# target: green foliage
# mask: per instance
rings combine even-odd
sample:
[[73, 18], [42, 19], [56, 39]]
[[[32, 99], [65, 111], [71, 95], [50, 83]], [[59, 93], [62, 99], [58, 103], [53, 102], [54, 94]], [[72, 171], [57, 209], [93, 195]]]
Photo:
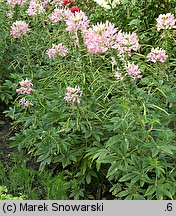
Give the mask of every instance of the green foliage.
[[0, 200], [24, 200], [24, 196], [17, 197], [13, 197], [11, 194], [7, 194], [8, 191], [6, 187], [4, 186], [0, 186]]

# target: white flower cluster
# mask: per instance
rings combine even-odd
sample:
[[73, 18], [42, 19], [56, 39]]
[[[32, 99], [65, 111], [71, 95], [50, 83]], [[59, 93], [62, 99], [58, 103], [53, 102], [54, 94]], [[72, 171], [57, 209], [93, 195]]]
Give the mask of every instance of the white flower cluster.
[[102, 7], [106, 9], [110, 9], [112, 5], [113, 9], [116, 5], [121, 3], [121, 0], [93, 0]]

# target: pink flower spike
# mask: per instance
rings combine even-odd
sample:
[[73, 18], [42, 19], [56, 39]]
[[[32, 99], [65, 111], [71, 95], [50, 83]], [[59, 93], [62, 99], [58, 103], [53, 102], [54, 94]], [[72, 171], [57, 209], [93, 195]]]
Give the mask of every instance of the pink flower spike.
[[133, 61], [133, 63], [128, 62], [128, 63], [125, 67], [127, 74], [128, 75], [131, 77], [133, 82], [137, 80], [137, 79], [142, 77], [142, 75], [137, 64], [136, 66]]
[[81, 12], [76, 12], [74, 13], [70, 12], [70, 13], [66, 20], [66, 24], [67, 26], [66, 31], [70, 32], [74, 31], [78, 31], [79, 30], [84, 31], [86, 30], [88, 26], [90, 21], [89, 20], [87, 16], [86, 16], [84, 12], [80, 11]]
[[21, 21], [17, 21], [14, 23], [13, 24], [11, 27], [11, 34], [14, 38], [18, 38], [27, 34], [30, 30], [28, 27], [28, 24], [26, 22], [19, 20]]
[[30, 102], [25, 100], [27, 99], [23, 98], [19, 101], [19, 105], [22, 106], [23, 105], [27, 107], [28, 107], [32, 105], [34, 105]]
[[29, 94], [33, 91], [36, 91], [34, 89], [30, 88], [30, 86], [34, 86], [33, 85], [29, 79], [28, 81], [27, 77], [25, 81], [24, 79], [20, 82], [19, 83], [21, 87], [18, 89], [16, 89], [16, 92], [22, 94]]
[[7, 0], [7, 4], [8, 4], [12, 7], [14, 8], [16, 5], [21, 5], [22, 6], [26, 4], [26, 0]]
[[67, 92], [65, 93], [66, 95], [64, 98], [64, 100], [68, 103], [72, 104], [77, 103], [79, 104], [80, 103], [80, 99], [82, 95], [82, 92], [79, 87], [75, 86], [75, 88], [69, 87], [69, 86], [66, 88]]
[[165, 14], [160, 14], [158, 18], [157, 19], [156, 18], [157, 22], [156, 26], [158, 31], [160, 31], [162, 29], [169, 29], [176, 28], [176, 24], [175, 26], [176, 19], [175, 19], [173, 14], [169, 13]]
[[53, 13], [49, 15], [49, 20], [51, 20], [51, 22], [56, 23], [60, 22], [60, 21], [64, 20], [64, 13], [63, 9], [57, 8], [55, 8], [53, 12], [51, 12]]
[[26, 79], [21, 81], [20, 83], [19, 81], [20, 86], [22, 87], [26, 86], [27, 87], [33, 86], [33, 85], [30, 80], [29, 81], [26, 77]]
[[36, 2], [38, 1], [32, 0], [30, 2], [29, 8], [27, 10], [27, 14], [30, 16], [36, 16], [36, 15], [44, 13], [45, 11], [44, 5], [41, 3]]
[[33, 105], [33, 104], [27, 101], [23, 104], [27, 107], [28, 107], [32, 105]]
[[161, 48], [157, 47], [158, 48], [152, 48], [150, 53], [148, 53], [147, 57], [148, 61], [157, 62], [157, 61], [162, 63], [165, 62], [168, 57], [168, 55], [166, 55], [165, 50]]
[[52, 48], [47, 50], [46, 53], [47, 54], [49, 58], [54, 59], [58, 57], [59, 56], [65, 57], [67, 55], [68, 51], [68, 49], [61, 43], [57, 45], [53, 45]]
[[19, 102], [20, 105], [22, 105], [26, 102], [25, 98], [22, 98]]
[[113, 24], [107, 21], [106, 23], [98, 23], [98, 24], [93, 26], [84, 32], [84, 42], [86, 46], [89, 53], [94, 54], [100, 53], [104, 53], [110, 48], [114, 45], [115, 37], [117, 30]]

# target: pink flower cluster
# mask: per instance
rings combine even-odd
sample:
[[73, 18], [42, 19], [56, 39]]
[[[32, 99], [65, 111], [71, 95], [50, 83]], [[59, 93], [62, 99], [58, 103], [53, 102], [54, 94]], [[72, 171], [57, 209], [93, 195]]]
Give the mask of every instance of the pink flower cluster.
[[11, 34], [14, 38], [18, 38], [27, 34], [30, 30], [28, 27], [28, 24], [26, 22], [19, 20], [21, 21], [17, 21], [14, 23], [13, 24], [11, 27]]
[[120, 30], [116, 35], [116, 39], [115, 43], [112, 48], [117, 49], [117, 50], [119, 54], [119, 55], [123, 57], [124, 54], [126, 54], [130, 55], [132, 51], [137, 51], [141, 48], [140, 47], [138, 40], [138, 36], [134, 32], [130, 34], [131, 33], [122, 33]]
[[[27, 77], [24, 81], [24, 78], [20, 83], [19, 81], [20, 87], [19, 89], [16, 89], [16, 92], [22, 94], [22, 95], [24, 94], [28, 94], [28, 95], [33, 91], [35, 90], [30, 87], [33, 86], [33, 85], [29, 79], [28, 81]], [[19, 102], [20, 105], [25, 105], [23, 106], [30, 107], [28, 106], [33, 105], [32, 103], [28, 101], [24, 98], [22, 98]]]
[[53, 13], [49, 15], [49, 19], [54, 23], [60, 22], [60, 21], [64, 20], [64, 16], [63, 9], [57, 8], [55, 8], [53, 12], [51, 12]]
[[38, 1], [32, 0], [31, 0], [29, 6], [29, 8], [27, 10], [27, 14], [30, 16], [35, 16], [39, 14], [41, 14], [45, 12], [44, 4], [40, 3], [36, 2]]
[[81, 11], [79, 12], [72, 13], [70, 12], [68, 17], [67, 15], [66, 24], [67, 26], [66, 31], [70, 32], [75, 31], [82, 30], [80, 31], [85, 31], [87, 28], [90, 22], [88, 18], [85, 14], [85, 13]]
[[100, 53], [104, 53], [110, 48], [116, 49], [117, 50], [119, 55], [123, 58], [125, 54], [130, 55], [132, 51], [137, 51], [141, 48], [140, 47], [136, 33], [122, 33], [121, 31], [117, 32], [117, 28], [115, 28], [114, 24], [113, 24], [109, 22], [107, 20], [105, 24], [101, 23], [99, 23], [86, 31], [85, 30], [84, 37], [84, 41], [86, 46], [89, 53], [94, 54]]
[[63, 45], [61, 44], [63, 43], [61, 43], [57, 45], [53, 45], [52, 48], [47, 50], [46, 53], [47, 54], [49, 58], [54, 59], [58, 57], [59, 55], [63, 57], [65, 57], [67, 55], [68, 51], [68, 49]]
[[137, 80], [137, 79], [142, 77], [142, 75], [138, 66], [139, 65], [135, 65], [133, 61], [133, 63], [128, 62], [128, 63], [125, 67], [125, 69], [127, 73], [127, 75], [131, 77], [133, 82]]
[[168, 55], [166, 55], [165, 50], [161, 48], [157, 47], [158, 48], [152, 48], [150, 53], [148, 53], [147, 57], [148, 61], [157, 62], [157, 61], [162, 63], [165, 62], [168, 57]]
[[30, 86], [34, 86], [33, 85], [29, 79], [28, 81], [27, 77], [25, 80], [23, 80], [20, 82], [19, 83], [21, 87], [18, 89], [16, 89], [16, 92], [22, 94], [29, 94], [33, 91], [35, 90], [29, 87], [32, 87]]
[[26, 4], [26, 0], [7, 0], [7, 5], [8, 3], [11, 7], [15, 7], [17, 5], [21, 5], [21, 6]]
[[28, 107], [32, 105], [34, 105], [30, 102], [25, 100], [27, 99], [23, 98], [19, 101], [20, 106], [21, 105], [25, 105], [24, 106]]
[[84, 42], [86, 46], [89, 53], [94, 54], [101, 53], [105, 53], [108, 49], [110, 47], [114, 45], [114, 38], [117, 31], [117, 30], [113, 24], [107, 21], [105, 24], [101, 23], [99, 23], [91, 28], [84, 32]]
[[175, 19], [173, 14], [169, 13], [165, 14], [160, 14], [158, 18], [157, 19], [156, 18], [157, 22], [156, 26], [158, 31], [160, 31], [162, 29], [169, 29], [176, 28], [176, 24], [175, 26], [176, 19]]
[[75, 86], [75, 88], [69, 87], [66, 88], [67, 92], [66, 91], [66, 96], [64, 98], [65, 101], [71, 104], [80, 103], [80, 99], [82, 95], [82, 92], [79, 87]]
[[135, 82], [138, 79], [142, 77], [141, 71], [140, 70], [137, 64], [136, 66], [133, 61], [132, 63], [129, 62], [125, 63], [124, 67], [125, 71], [124, 75], [123, 77], [121, 70], [120, 72], [120, 68], [117, 65], [117, 63], [114, 57], [112, 55], [111, 60], [112, 58], [112, 64], [113, 66], [117, 66], [115, 72], [115, 77], [119, 80], [123, 80], [125, 76], [129, 76], [131, 77], [131, 81]]

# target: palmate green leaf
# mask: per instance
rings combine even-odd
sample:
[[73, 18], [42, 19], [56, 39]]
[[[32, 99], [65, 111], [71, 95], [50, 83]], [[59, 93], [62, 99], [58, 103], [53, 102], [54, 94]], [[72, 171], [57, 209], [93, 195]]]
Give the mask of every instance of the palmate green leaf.
[[132, 177], [131, 183], [133, 183], [133, 184], [140, 180], [141, 178], [141, 176], [140, 175], [136, 175], [133, 179]]
[[95, 156], [91, 159], [94, 160], [97, 158], [102, 158], [106, 156], [108, 153], [109, 155], [109, 151], [105, 149], [102, 149], [98, 150], [98, 153], [94, 155]]
[[91, 180], [91, 175], [88, 173], [86, 176], [86, 180], [87, 184], [90, 184]]
[[[139, 25], [141, 21], [138, 19], [134, 19], [130, 21], [129, 26], [135, 26]], [[136, 60], [138, 60], [140, 58], [138, 57]]]
[[100, 163], [112, 163], [117, 160], [117, 157], [115, 156], [109, 155], [107, 155], [102, 157], [100, 156], [97, 160], [97, 162]]
[[119, 168], [120, 170], [122, 162], [120, 161], [116, 161], [118, 162], [113, 163], [109, 169], [107, 174], [107, 178], [109, 178], [111, 176], [115, 175], [116, 171], [117, 173]]
[[134, 195], [133, 199], [136, 200], [145, 200], [144, 196], [139, 194], [134, 194]]
[[87, 167], [87, 162], [89, 161], [85, 158], [84, 158], [81, 163], [80, 167], [81, 171], [81, 175], [84, 175], [86, 171]]
[[149, 196], [153, 195], [156, 191], [156, 186], [154, 185], [150, 185], [147, 190], [144, 196]]
[[49, 157], [45, 159], [40, 163], [39, 170], [41, 172], [42, 172], [46, 166], [47, 165], [51, 163], [51, 158]]
[[163, 145], [161, 147], [160, 145], [160, 149], [163, 151], [165, 152], [163, 153], [173, 154], [173, 151], [176, 151], [176, 146], [170, 145]]
[[163, 194], [167, 197], [170, 197], [168, 198], [173, 199], [172, 195], [170, 191], [164, 188], [163, 190]]
[[151, 149], [152, 153], [152, 157], [154, 157], [159, 153], [159, 149], [157, 148], [153, 148]]
[[111, 137], [106, 144], [106, 148], [109, 147], [110, 147], [118, 142], [119, 138], [119, 135], [114, 135], [116, 136]]
[[49, 152], [47, 152], [43, 154], [38, 157], [37, 162], [41, 162], [47, 159], [48, 157], [49, 159]]
[[120, 192], [115, 196], [122, 198], [120, 197], [122, 197], [126, 196], [131, 193], [130, 192], [129, 190], [125, 190]]
[[136, 173], [129, 173], [125, 175], [121, 178], [118, 180], [121, 182], [127, 181], [135, 177], [136, 175]]
[[170, 191], [171, 189], [171, 185], [167, 183], [164, 183], [163, 185], [162, 181], [160, 181], [157, 186], [156, 192], [156, 196], [158, 200], [163, 200], [165, 196], [166, 197], [172, 199], [173, 199], [172, 195]]

